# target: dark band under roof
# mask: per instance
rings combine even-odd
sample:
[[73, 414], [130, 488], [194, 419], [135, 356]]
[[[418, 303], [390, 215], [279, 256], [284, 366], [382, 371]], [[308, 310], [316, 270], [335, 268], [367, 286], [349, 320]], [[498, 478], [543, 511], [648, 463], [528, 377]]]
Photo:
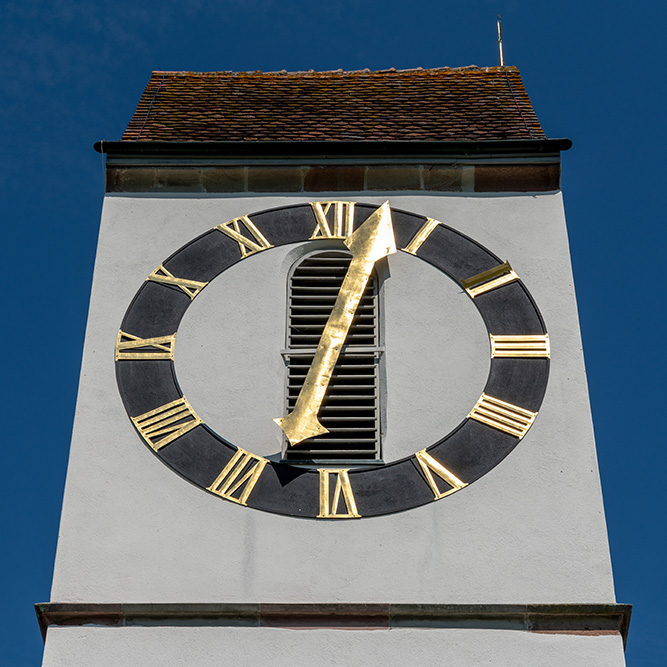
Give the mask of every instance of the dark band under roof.
[[460, 68], [415, 69], [409, 70], [302, 72], [211, 72], [153, 72], [137, 108], [122, 138], [122, 142], [221, 142], [322, 141], [329, 142], [542, 140], [545, 135], [530, 102], [516, 67], [471, 67]]

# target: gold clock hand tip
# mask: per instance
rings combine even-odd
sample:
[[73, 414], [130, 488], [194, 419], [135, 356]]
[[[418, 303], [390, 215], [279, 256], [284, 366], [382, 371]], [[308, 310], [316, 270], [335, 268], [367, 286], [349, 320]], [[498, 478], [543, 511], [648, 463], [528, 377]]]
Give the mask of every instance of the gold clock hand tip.
[[360, 227], [347, 238], [345, 244], [355, 256], [361, 255], [369, 261], [374, 262], [381, 258], [396, 252], [396, 247], [390, 208], [387, 201], [374, 211]]
[[272, 421], [276, 422], [285, 433], [291, 446], [296, 446], [300, 443], [309, 438], [325, 434], [330, 432], [319, 421], [314, 414], [311, 418], [295, 415], [295, 411], [281, 418], [276, 418]]

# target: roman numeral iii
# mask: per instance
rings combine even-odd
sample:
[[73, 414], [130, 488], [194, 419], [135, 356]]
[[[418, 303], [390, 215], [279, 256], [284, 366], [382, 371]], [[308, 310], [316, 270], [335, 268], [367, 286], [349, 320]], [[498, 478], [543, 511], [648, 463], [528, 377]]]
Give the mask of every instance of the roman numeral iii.
[[[415, 453], [416, 458], [433, 493], [436, 500], [447, 496], [467, 486], [467, 483], [462, 481], [438, 461], [424, 450]], [[433, 476], [433, 472], [438, 477], [446, 482], [450, 487], [443, 491], [440, 490]]]
[[354, 221], [354, 202], [340, 201], [332, 201], [328, 202], [310, 202], [316, 221], [316, 227], [310, 239], [323, 238], [337, 238], [344, 239], [351, 235], [353, 231]]
[[[257, 252], [273, 247], [250, 219], [247, 215], [245, 215], [221, 224], [214, 228], [235, 240], [238, 244], [242, 259]], [[249, 232], [250, 236], [244, 235]]]
[[[358, 512], [349, 477], [349, 469], [318, 469], [320, 480], [320, 491], [319, 495], [320, 511], [317, 518], [358, 518], [361, 516]], [[330, 475], [335, 475], [336, 481], [332, 499], [330, 491]], [[339, 507], [341, 495], [346, 506], [347, 512], [339, 512]]]
[[487, 292], [498, 288], [520, 279], [508, 262], [503, 262], [505, 263], [461, 281], [466, 292], [473, 298]]
[[176, 333], [166, 336], [143, 339], [119, 330], [116, 345], [115, 360], [160, 360], [164, 359], [173, 360], [173, 351]]
[[532, 412], [520, 407], [490, 396], [483, 393], [467, 417], [519, 438], [523, 437], [529, 429], [537, 416], [537, 412]]
[[207, 489], [219, 495], [240, 505], [246, 505], [248, 498], [268, 461], [239, 448], [212, 484]]
[[183, 397], [141, 415], [131, 418], [144, 440], [156, 451], [169, 444], [203, 422], [196, 414], [186, 399]]
[[548, 334], [540, 335], [511, 336], [505, 335], [496, 335], [490, 334], [491, 350], [491, 354], [492, 358], [550, 358], [550, 342]]

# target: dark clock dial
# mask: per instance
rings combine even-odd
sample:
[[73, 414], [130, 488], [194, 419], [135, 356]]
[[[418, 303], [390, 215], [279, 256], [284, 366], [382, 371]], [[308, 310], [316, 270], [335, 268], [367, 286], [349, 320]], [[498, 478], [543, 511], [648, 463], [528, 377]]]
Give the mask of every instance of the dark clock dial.
[[[549, 338], [539, 312], [526, 287], [511, 266], [473, 240], [436, 220], [399, 210], [352, 202], [316, 202], [258, 212], [225, 222], [188, 243], [151, 272], [127, 310], [116, 341], [116, 373], [120, 393], [129, 417], [146, 445], [168, 466], [197, 486], [230, 501], [256, 509], [293, 516], [330, 519], [367, 517], [402, 511], [438, 500], [467, 487], [498, 464], [518, 443], [534, 422], [546, 389], [550, 352]], [[414, 442], [412, 456], [381, 465], [309, 468], [269, 460], [238, 447], [224, 438], [224, 424], [205, 424], [180, 390], [174, 367], [174, 347], [179, 324], [190, 304], [207, 285], [231, 266], [258, 252], [270, 252], [273, 247], [319, 239], [339, 240], [342, 248], [348, 245], [353, 258], [308, 374], [313, 388], [301, 390], [299, 414], [277, 419], [296, 448], [317, 421], [317, 411], [336, 363], [336, 347], [341, 345], [373, 262], [390, 252], [405, 252], [432, 265], [463, 287], [479, 312], [489, 333], [490, 372], [478, 400], [455, 428], [435, 442]], [[385, 235], [378, 240], [373, 224]]]

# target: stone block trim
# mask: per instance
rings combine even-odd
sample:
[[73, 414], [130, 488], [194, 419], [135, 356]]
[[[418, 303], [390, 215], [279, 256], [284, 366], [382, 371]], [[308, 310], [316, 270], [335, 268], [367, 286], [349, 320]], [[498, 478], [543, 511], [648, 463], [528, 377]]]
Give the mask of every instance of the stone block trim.
[[463, 190], [463, 173], [464, 169], [468, 172], [474, 172], [474, 167], [461, 167], [430, 165], [425, 165], [422, 169], [422, 177], [423, 189], [428, 190], [459, 191]]
[[219, 192], [234, 192], [245, 191], [247, 177], [246, 168], [242, 167], [213, 167], [200, 170], [201, 176], [200, 184], [204, 192], [214, 193]]
[[423, 185], [422, 174], [423, 168], [409, 165], [383, 166], [367, 166], [366, 173], [365, 189], [370, 190], [423, 190]]
[[304, 177], [304, 190], [309, 192], [340, 191], [352, 191], [365, 189], [365, 181], [366, 167], [362, 166], [314, 166], [312, 167], [307, 167]]
[[250, 192], [302, 192], [304, 189], [304, 167], [276, 166], [257, 166], [247, 168], [246, 173], [246, 190]]
[[531, 192], [552, 191], [560, 189], [560, 163], [537, 163], [532, 164], [435, 165], [431, 164], [382, 165], [272, 166], [126, 166], [108, 165], [106, 191], [112, 193], [188, 192], [193, 193], [217, 193], [248, 192], [260, 193], [295, 192], [397, 191], [488, 192]]
[[540, 191], [560, 189], [560, 167], [556, 164], [543, 165], [541, 169], [536, 169], [531, 165], [505, 165], [501, 166], [481, 165], [475, 167], [475, 192]]

